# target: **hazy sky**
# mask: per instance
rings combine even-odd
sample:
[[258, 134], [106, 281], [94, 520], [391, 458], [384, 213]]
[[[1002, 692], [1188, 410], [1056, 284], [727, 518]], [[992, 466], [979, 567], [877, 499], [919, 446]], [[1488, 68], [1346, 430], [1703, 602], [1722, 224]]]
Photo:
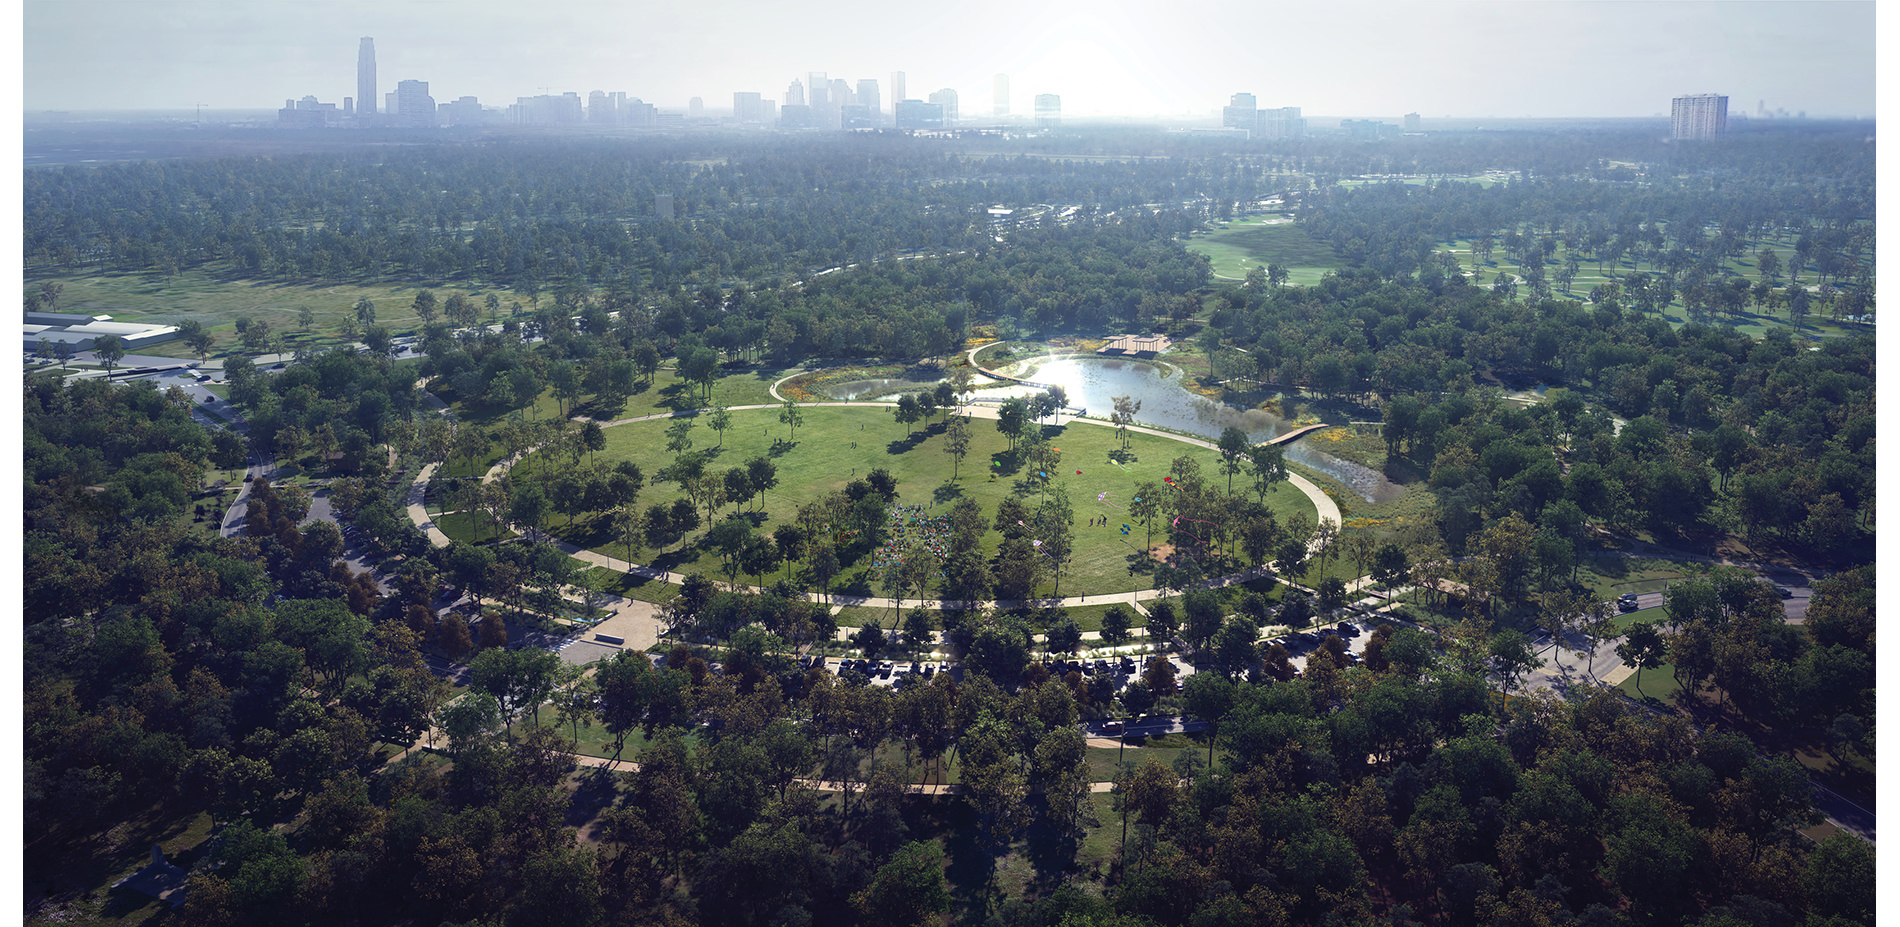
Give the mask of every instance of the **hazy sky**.
[[1253, 92], [1262, 106], [1300, 105], [1308, 116], [1584, 117], [1665, 115], [1671, 96], [1705, 92], [1729, 94], [1731, 112], [1753, 113], [1758, 105], [1816, 116], [1871, 116], [1875, 110], [1874, 2], [1569, 2], [1562, 0], [1270, 3], [1263, 0], [996, 0], [911, 4], [859, 0], [654, 2], [434, 0], [25, 0], [22, 21], [24, 110], [272, 108], [310, 93], [329, 103], [354, 94], [358, 37], [375, 37], [381, 92], [403, 79], [427, 80], [438, 102], [472, 94], [491, 107], [543, 92], [618, 90], [674, 110], [699, 95], [711, 109], [729, 108], [733, 91], [757, 91], [779, 100], [792, 80], [815, 70], [852, 81], [876, 78], [889, 108], [891, 72], [906, 71], [909, 97], [955, 88], [966, 116], [989, 112], [993, 74], [1009, 73], [1014, 111], [1027, 112], [1036, 93], [1059, 93], [1066, 114], [1202, 114], [1216, 111], [1234, 91]]

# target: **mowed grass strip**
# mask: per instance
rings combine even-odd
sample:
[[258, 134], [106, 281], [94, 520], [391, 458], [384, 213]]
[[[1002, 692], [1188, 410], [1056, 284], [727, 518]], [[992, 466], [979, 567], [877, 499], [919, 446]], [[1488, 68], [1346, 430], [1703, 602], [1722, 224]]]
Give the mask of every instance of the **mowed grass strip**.
[[1218, 229], [1193, 237], [1188, 243], [1189, 250], [1207, 256], [1217, 277], [1242, 280], [1253, 267], [1279, 263], [1290, 271], [1289, 283], [1306, 284], [1316, 283], [1324, 273], [1344, 267], [1344, 263], [1327, 242], [1316, 239], [1287, 218], [1272, 217], [1236, 221], [1226, 228]]
[[[1175, 457], [1193, 456], [1211, 482], [1221, 480], [1216, 451], [1150, 435], [1130, 435], [1135, 459], [1123, 469], [1106, 462], [1120, 440], [1114, 428], [1085, 422], [1048, 429], [1054, 446], [1062, 449], [1061, 463], [1047, 481], [1011, 459], [1007, 440], [989, 419], [971, 420], [972, 446], [953, 480], [953, 460], [944, 450], [944, 418], [938, 417], [928, 429], [896, 423], [890, 407], [814, 405], [801, 408], [805, 419], [794, 440], [775, 409], [736, 411], [723, 438], [710, 428], [706, 414], [694, 417], [693, 450], [713, 450], [709, 466], [714, 472], [741, 466], [754, 457], [767, 457], [776, 465], [778, 486], [745, 508], [757, 512], [761, 532], [796, 518], [800, 505], [820, 499], [881, 466], [897, 478], [900, 503], [922, 505], [927, 515], [947, 514], [959, 498], [973, 499], [991, 520], [1005, 495], [1015, 494], [1033, 511], [1054, 483], [1067, 488], [1075, 516], [1073, 559], [1061, 584], [1062, 595], [1101, 594], [1147, 588], [1147, 576], [1131, 576], [1128, 558], [1140, 551], [1146, 531], [1131, 519], [1126, 508], [1141, 480], [1162, 484]], [[684, 497], [679, 484], [654, 479], [676, 459], [667, 448], [666, 428], [676, 420], [662, 419], [606, 428], [606, 447], [596, 456], [601, 462], [634, 461], [649, 478], [638, 504], [642, 509]], [[636, 559], [678, 571], [723, 575], [721, 558], [699, 548], [703, 527], [665, 549], [636, 552]], [[616, 557], [626, 556], [620, 540], [609, 536], [605, 518], [582, 516], [570, 525], [564, 516], [553, 516], [550, 530], [573, 543]], [[1266, 498], [1282, 523], [1297, 512], [1312, 520], [1316, 509], [1299, 491], [1283, 484]], [[862, 581], [873, 594], [884, 595], [882, 586], [864, 574], [871, 565], [868, 556], [849, 564], [832, 588], [842, 590]], [[522, 465], [530, 479], [552, 464], [537, 454]], [[985, 554], [993, 554], [1002, 536], [993, 530], [985, 538]], [[1038, 594], [1052, 594], [1055, 583], [1043, 582]], [[1090, 516], [1105, 516], [1107, 523], [1091, 528]], [[736, 511], [730, 504], [718, 512], [722, 519]], [[1119, 529], [1122, 523], [1132, 526], [1126, 538]], [[1165, 533], [1165, 525], [1155, 525], [1157, 539]]]

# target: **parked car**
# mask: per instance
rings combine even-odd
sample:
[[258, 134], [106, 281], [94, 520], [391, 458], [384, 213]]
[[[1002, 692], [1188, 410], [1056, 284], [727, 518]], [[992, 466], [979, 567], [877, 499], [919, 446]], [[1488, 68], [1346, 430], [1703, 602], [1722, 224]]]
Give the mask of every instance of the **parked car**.
[[1104, 734], [1121, 734], [1124, 730], [1123, 722], [1112, 720], [1101, 723], [1101, 732]]

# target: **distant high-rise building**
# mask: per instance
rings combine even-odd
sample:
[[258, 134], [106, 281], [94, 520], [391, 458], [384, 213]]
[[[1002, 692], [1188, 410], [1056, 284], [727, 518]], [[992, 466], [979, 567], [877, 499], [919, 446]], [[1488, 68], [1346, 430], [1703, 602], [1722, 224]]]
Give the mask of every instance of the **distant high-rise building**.
[[1260, 110], [1257, 137], [1269, 139], [1291, 139], [1304, 137], [1306, 125], [1299, 106], [1273, 108]]
[[1039, 94], [1034, 97], [1035, 117], [1036, 125], [1041, 128], [1056, 128], [1060, 126], [1061, 120], [1061, 103], [1060, 96], [1056, 94]]
[[364, 37], [360, 39], [358, 69], [358, 90], [356, 99], [358, 103], [358, 115], [365, 118], [373, 118], [377, 112], [377, 80], [375, 51], [372, 37]]
[[825, 104], [819, 114], [822, 118], [821, 127], [836, 129], [843, 127], [843, 113], [846, 108], [855, 105], [854, 93], [848, 81], [840, 79], [830, 79]]
[[795, 78], [788, 87], [782, 103], [787, 106], [805, 106], [806, 102], [803, 83]]
[[[548, 125], [581, 123], [585, 117], [583, 101], [577, 92], [570, 91], [559, 96], [545, 95], [519, 98], [507, 111], [507, 117], [510, 122], [522, 125]], [[624, 124], [642, 124], [627, 114], [638, 112], [639, 102], [636, 98], [621, 109]]]
[[1003, 73], [997, 73], [993, 79], [993, 115], [997, 117], [1007, 117], [1010, 113], [1010, 85], [1008, 75]]
[[1396, 134], [1396, 129], [1379, 120], [1361, 119], [1341, 119], [1340, 129], [1356, 140], [1372, 141], [1390, 137]]
[[906, 99], [906, 74], [902, 71], [893, 71], [892, 76], [891, 96], [893, 101], [893, 125], [896, 125], [896, 112], [898, 103]]
[[829, 99], [830, 81], [825, 72], [809, 72], [806, 86], [807, 104], [815, 110], [821, 111], [826, 109], [834, 102]]
[[445, 102], [438, 105], [438, 115], [442, 123], [452, 126], [469, 126], [480, 125], [485, 121], [486, 115], [477, 98], [473, 96], [465, 96], [451, 102]]
[[945, 88], [932, 93], [928, 97], [928, 101], [941, 106], [942, 125], [946, 126], [957, 125], [959, 117], [957, 92], [953, 89]]
[[1255, 96], [1250, 93], [1236, 93], [1230, 98], [1230, 102], [1223, 110], [1223, 127], [1242, 130], [1252, 134], [1257, 131], [1258, 112]]
[[612, 124], [617, 122], [618, 114], [612, 100], [606, 92], [597, 90], [589, 92], [586, 116], [588, 123], [603, 124]]
[[733, 111], [735, 121], [745, 124], [759, 124], [765, 122], [762, 95], [757, 92], [735, 92], [733, 96]]
[[1728, 96], [1715, 94], [1698, 94], [1679, 97], [1672, 99], [1672, 137], [1676, 140], [1708, 140], [1722, 137], [1726, 130]]
[[695, 120], [704, 119], [704, 103], [703, 98], [697, 96], [689, 98], [688, 109], [688, 117]]
[[413, 127], [426, 127], [435, 125], [436, 105], [428, 90], [429, 86], [427, 81], [405, 80], [398, 83], [395, 95], [395, 116], [402, 125]]
[[1421, 117], [1419, 113], [1414, 112], [1406, 114], [1403, 118], [1403, 131], [1408, 134], [1413, 134], [1421, 132]]
[[878, 83], [875, 79], [860, 79], [857, 84], [856, 98], [855, 102], [864, 107], [871, 117], [876, 119], [881, 117], [881, 104]]
[[337, 104], [320, 103], [314, 95], [307, 95], [300, 100], [286, 100], [286, 105], [279, 113], [279, 126], [285, 128], [323, 128], [336, 125], [339, 114]]
[[778, 125], [782, 128], [810, 128], [816, 125], [811, 109], [808, 105], [788, 103], [779, 108], [777, 116]]
[[941, 105], [918, 100], [904, 100], [896, 104], [896, 126], [900, 129], [934, 129], [943, 127], [943, 114]]

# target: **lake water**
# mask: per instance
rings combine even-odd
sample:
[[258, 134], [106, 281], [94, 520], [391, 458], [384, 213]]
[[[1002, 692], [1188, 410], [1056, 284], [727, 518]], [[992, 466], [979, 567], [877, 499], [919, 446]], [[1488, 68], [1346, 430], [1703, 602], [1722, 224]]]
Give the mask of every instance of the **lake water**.
[[[1269, 412], [1232, 408], [1189, 391], [1181, 382], [1183, 375], [1173, 366], [1130, 359], [1067, 357], [1019, 360], [998, 370], [1002, 373], [1064, 388], [1071, 409], [1084, 409], [1089, 416], [1105, 419], [1113, 412], [1113, 396], [1128, 396], [1141, 402], [1136, 421], [1215, 439], [1228, 427], [1240, 428], [1254, 442], [1266, 441], [1299, 426]], [[1404, 489], [1369, 467], [1303, 446], [1300, 440], [1286, 446], [1287, 459], [1334, 477], [1368, 502], [1388, 501], [1401, 495]], [[1040, 395], [1042, 390], [1034, 387], [1016, 386], [982, 390], [978, 395], [984, 398]]]

